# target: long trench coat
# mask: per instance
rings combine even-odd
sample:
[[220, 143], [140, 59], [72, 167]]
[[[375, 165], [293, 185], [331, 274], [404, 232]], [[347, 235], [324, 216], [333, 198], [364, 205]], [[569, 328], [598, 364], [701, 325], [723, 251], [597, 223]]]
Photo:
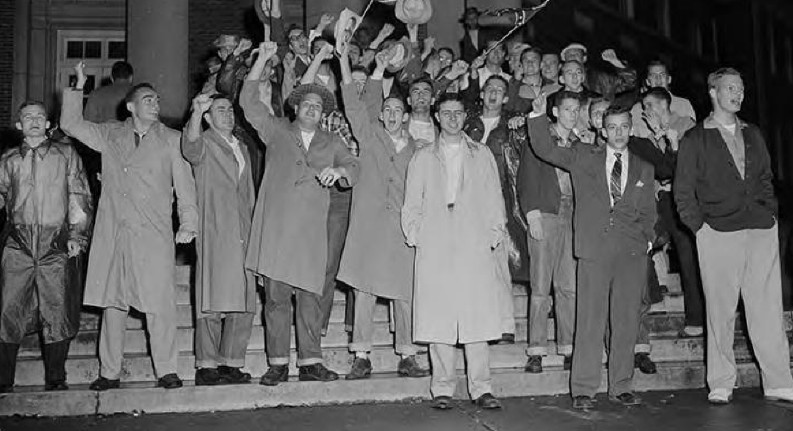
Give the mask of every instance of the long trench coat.
[[250, 245], [246, 258], [246, 267], [258, 274], [316, 294], [321, 294], [324, 286], [327, 261], [327, 220], [330, 197], [328, 188], [321, 186], [316, 177], [325, 167], [344, 167], [350, 177], [339, 181], [340, 185], [351, 188], [357, 181], [359, 170], [358, 162], [338, 136], [317, 129], [307, 151], [304, 146], [297, 123], [289, 123], [284, 119], [275, 119], [259, 98], [258, 81], [246, 81], [240, 95], [240, 104], [248, 121], [257, 131], [261, 140], [268, 146], [265, 155], [265, 169], [255, 208], [251, 231]]
[[190, 167], [180, 152], [180, 133], [158, 122], [152, 125], [136, 147], [132, 120], [96, 124], [84, 120], [82, 116], [82, 91], [66, 90], [63, 95], [61, 127], [67, 134], [102, 154], [102, 193], [99, 202], [87, 274], [84, 304], [103, 308], [110, 307], [126, 310], [131, 306], [145, 313], [172, 313], [175, 306], [175, 246], [172, 222], [172, 209], [174, 189], [176, 193], [180, 230], [198, 232], [195, 184]]
[[187, 134], [183, 133], [182, 150], [185, 157], [193, 166], [196, 183], [199, 217], [199, 233], [196, 239], [197, 264], [196, 269], [195, 312], [197, 318], [206, 317], [206, 313], [239, 312], [255, 313], [256, 287], [253, 273], [245, 268], [245, 254], [247, 250], [255, 196], [253, 184], [251, 159], [244, 142], [238, 141], [245, 163], [241, 176], [232, 149], [216, 131], [209, 129], [202, 133], [196, 141], [186, 140]]
[[413, 281], [414, 249], [407, 246], [401, 226], [401, 210], [404, 199], [405, 179], [408, 165], [416, 148], [415, 141], [408, 136], [408, 143], [400, 152], [396, 152], [393, 142], [376, 117], [383, 99], [380, 80], [369, 80], [366, 85], [364, 96], [366, 103], [359, 98], [354, 84], [343, 84], [342, 89], [346, 112], [354, 135], [359, 143], [361, 171], [359, 181], [353, 192], [349, 228], [339, 270], [338, 279], [358, 290], [386, 298], [408, 300], [412, 299]]
[[2, 272], [0, 290], [0, 342], [18, 344], [27, 333], [41, 329], [44, 342], [51, 343], [70, 339], [77, 334], [82, 293], [80, 269], [76, 258], [68, 258], [67, 243], [70, 239], [86, 249], [93, 219], [92, 200], [85, 172], [79, 155], [70, 145], [46, 140], [34, 150], [24, 144], [5, 153], [0, 160], [0, 207], [6, 207], [7, 218], [2, 237]]
[[494, 249], [506, 236], [504, 202], [494, 157], [487, 147], [465, 136], [460, 177], [455, 204], [449, 209], [446, 200], [446, 168], [439, 141], [418, 150], [409, 165], [404, 206], [402, 210], [402, 224], [408, 244], [416, 246], [414, 302], [414, 341], [447, 344], [480, 342], [500, 338], [502, 333], [499, 301], [497, 293], [501, 283], [497, 274], [497, 262]]

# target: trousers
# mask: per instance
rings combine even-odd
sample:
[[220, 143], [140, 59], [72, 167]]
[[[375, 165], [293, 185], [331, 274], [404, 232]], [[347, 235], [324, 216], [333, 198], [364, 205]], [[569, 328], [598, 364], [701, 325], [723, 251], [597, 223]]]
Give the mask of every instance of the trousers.
[[292, 286], [286, 283], [267, 278], [265, 282], [265, 297], [264, 314], [267, 356], [271, 366], [289, 364], [290, 350], [291, 326], [293, 319], [292, 296], [295, 296], [296, 309], [294, 314], [297, 346], [297, 366], [304, 366], [311, 365], [323, 362], [321, 342], [322, 313], [320, 303], [321, 296]]
[[[176, 315], [175, 303], [173, 309], [162, 313], [146, 313], [146, 325], [148, 333], [155, 374], [159, 378], [165, 375], [177, 372]], [[104, 309], [99, 342], [100, 375], [111, 380], [119, 379], [122, 367], [127, 316], [129, 311], [109, 307]]]
[[[456, 369], [456, 346], [440, 343], [430, 343], [429, 348], [430, 358], [432, 367], [431, 392], [433, 397], [444, 396], [453, 397], [457, 382]], [[489, 362], [489, 347], [486, 342], [464, 343], [465, 359], [469, 393], [472, 399], [476, 399], [486, 393], [492, 393], [492, 389]]]
[[208, 316], [196, 320], [195, 339], [196, 368], [215, 368], [219, 365], [231, 367], [240, 368], [245, 365], [245, 357], [252, 330], [254, 313], [232, 312], [226, 313], [214, 313]]

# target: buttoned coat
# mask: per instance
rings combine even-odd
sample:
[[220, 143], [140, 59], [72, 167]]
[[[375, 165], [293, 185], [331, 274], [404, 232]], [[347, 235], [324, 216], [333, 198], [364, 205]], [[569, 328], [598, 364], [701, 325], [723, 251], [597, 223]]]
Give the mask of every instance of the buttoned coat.
[[256, 130], [267, 147], [265, 155], [265, 169], [254, 212], [250, 244], [246, 258], [246, 267], [261, 275], [316, 294], [322, 294], [327, 260], [327, 221], [329, 202], [329, 189], [320, 185], [316, 177], [326, 167], [345, 167], [349, 178], [339, 180], [341, 186], [350, 187], [356, 183], [359, 172], [358, 162], [338, 136], [317, 129], [306, 151], [298, 125], [272, 116], [259, 98], [258, 81], [246, 81], [240, 95], [240, 104], [248, 121]]
[[197, 232], [197, 216], [195, 184], [189, 165], [180, 152], [180, 133], [158, 122], [154, 123], [136, 148], [132, 119], [97, 124], [84, 120], [82, 114], [82, 91], [66, 90], [63, 95], [61, 127], [65, 132], [101, 154], [103, 167], [102, 188], [89, 258], [84, 304], [101, 307], [112, 307], [124, 310], [133, 307], [144, 313], [171, 312], [175, 306], [175, 247], [172, 213], [173, 195], [175, 189], [181, 230]]
[[[407, 246], [401, 226], [401, 214], [407, 169], [416, 147], [415, 141], [404, 131], [409, 143], [397, 153], [393, 141], [377, 118], [383, 99], [380, 80], [369, 80], [364, 91], [365, 102], [359, 98], [354, 84], [343, 84], [342, 89], [347, 117], [360, 147], [360, 178], [353, 192], [349, 229], [341, 261], [338, 279], [357, 289], [374, 295], [395, 299], [408, 300], [412, 299], [413, 279], [414, 249]], [[367, 112], [367, 106], [374, 108]]]
[[416, 247], [414, 299], [414, 341], [419, 342], [454, 344], [486, 341], [502, 337], [500, 310], [497, 291], [502, 288], [497, 272], [497, 257], [493, 250], [506, 236], [504, 203], [495, 160], [488, 148], [464, 135], [461, 173], [454, 205], [450, 210], [446, 197], [446, 167], [439, 141], [417, 150], [408, 168], [404, 206], [402, 210], [402, 225], [408, 244]]
[[245, 163], [241, 174], [231, 146], [215, 130], [207, 129], [194, 141], [189, 141], [183, 132], [182, 149], [184, 156], [193, 166], [196, 183], [199, 218], [199, 233], [196, 239], [196, 251], [197, 257], [195, 293], [195, 310], [197, 318], [205, 317], [205, 313], [240, 312], [255, 313], [256, 287], [253, 273], [245, 268], [245, 256], [248, 244], [255, 197], [251, 168], [251, 158], [244, 143], [238, 142]]

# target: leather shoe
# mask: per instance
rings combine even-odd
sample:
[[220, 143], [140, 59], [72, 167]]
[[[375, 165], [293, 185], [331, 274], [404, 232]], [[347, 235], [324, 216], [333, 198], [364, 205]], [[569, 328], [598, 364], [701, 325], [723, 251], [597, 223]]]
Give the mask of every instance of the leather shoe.
[[536, 355], [530, 355], [523, 371], [530, 373], [543, 373], [542, 362], [542, 356]]
[[196, 370], [195, 377], [195, 386], [209, 386], [218, 385], [224, 383], [219, 374], [217, 369], [213, 368], [201, 368]]
[[500, 401], [490, 393], [486, 393], [477, 398], [475, 402], [477, 406], [483, 409], [501, 409], [502, 405]]
[[566, 370], [571, 370], [572, 366], [572, 356], [568, 355], [565, 355], [563, 361], [563, 369]]
[[401, 359], [398, 365], [398, 375], [402, 377], [418, 378], [425, 377], [430, 375], [430, 370], [420, 367], [415, 358], [415, 356], [408, 356], [408, 357]]
[[338, 380], [338, 374], [335, 372], [326, 368], [322, 363], [315, 364], [299, 367], [299, 381], [317, 381], [326, 382]]
[[594, 405], [592, 397], [586, 396], [580, 395], [582, 396], [574, 396], [572, 406], [574, 409], [578, 409], [585, 410], [594, 409], [595, 405]]
[[182, 380], [174, 373], [170, 373], [165, 375], [158, 379], [157, 386], [166, 389], [172, 389], [181, 388], [183, 385]]
[[251, 375], [249, 373], [243, 372], [237, 367], [219, 366], [217, 370], [220, 378], [224, 383], [231, 384], [240, 384], [249, 383], [251, 379]]
[[610, 399], [615, 402], [621, 403], [624, 406], [634, 406], [642, 404], [642, 399], [633, 393], [629, 392], [625, 392], [616, 396], [611, 396]]
[[656, 364], [653, 362], [648, 353], [636, 353], [634, 359], [634, 367], [639, 369], [642, 373], [647, 374], [657, 374], [657, 369]]
[[365, 379], [371, 377], [372, 367], [370, 359], [366, 358], [356, 357], [354, 360], [350, 371], [345, 377], [346, 380], [354, 380]]
[[101, 376], [95, 380], [90, 384], [89, 389], [96, 391], [104, 391], [110, 389], [116, 389], [120, 387], [120, 379], [108, 379]]
[[270, 386], [275, 386], [282, 382], [286, 382], [288, 379], [289, 369], [288, 365], [271, 365], [265, 374], [261, 377], [260, 382], [261, 385]]
[[65, 391], [69, 389], [69, 387], [66, 383], [65, 381], [54, 381], [52, 382], [46, 382], [45, 385], [45, 391]]
[[448, 396], [438, 396], [433, 398], [432, 404], [432, 408], [440, 410], [447, 410], [452, 408], [452, 398]]

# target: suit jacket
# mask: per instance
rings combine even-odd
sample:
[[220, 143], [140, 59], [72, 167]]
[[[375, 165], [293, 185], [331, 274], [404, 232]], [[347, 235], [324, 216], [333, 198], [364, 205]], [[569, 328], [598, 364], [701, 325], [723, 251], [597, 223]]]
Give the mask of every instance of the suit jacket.
[[551, 140], [548, 118], [544, 115], [527, 120], [531, 145], [538, 157], [571, 172], [575, 195], [574, 232], [575, 253], [578, 258], [591, 259], [599, 257], [602, 253], [602, 243], [612, 235], [622, 244], [621, 249], [630, 254], [646, 253], [648, 245], [654, 238], [654, 227], [657, 217], [653, 185], [654, 171], [653, 166], [629, 151], [627, 181], [621, 200], [611, 208], [606, 170], [606, 148], [582, 146], [568, 148], [559, 147]]
[[[521, 152], [520, 166], [518, 172], [518, 193], [521, 208], [524, 214], [537, 210], [543, 213], [552, 214], [558, 214], [561, 197], [561, 192], [555, 166], [539, 158], [529, 145], [528, 140], [524, 140], [525, 147]], [[580, 145], [580, 141], [572, 136], [572, 146]], [[556, 141], [552, 139], [556, 146]]]
[[681, 219], [694, 233], [706, 222], [717, 231], [735, 231], [745, 229], [767, 229], [774, 225], [777, 212], [777, 203], [772, 184], [773, 176], [766, 144], [757, 126], [738, 120], [738, 126], [743, 136], [745, 148], [745, 176], [741, 177], [730, 152], [719, 131], [706, 120], [687, 132], [680, 145], [675, 180], [675, 199]]

